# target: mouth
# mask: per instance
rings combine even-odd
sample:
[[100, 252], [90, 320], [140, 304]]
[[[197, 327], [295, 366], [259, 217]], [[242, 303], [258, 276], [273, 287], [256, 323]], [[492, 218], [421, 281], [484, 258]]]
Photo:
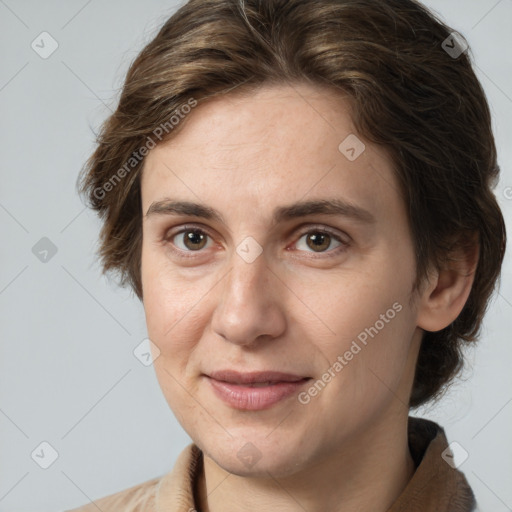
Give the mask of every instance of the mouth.
[[210, 372], [207, 376], [218, 381], [241, 385], [267, 385], [282, 382], [297, 382], [311, 378], [299, 375], [275, 371], [240, 372], [232, 370], [219, 370], [221, 371]]
[[268, 409], [299, 391], [312, 378], [278, 372], [264, 372], [242, 373], [230, 371], [213, 372], [205, 376], [216, 396], [226, 404], [233, 408], [241, 410], [250, 410], [254, 411]]

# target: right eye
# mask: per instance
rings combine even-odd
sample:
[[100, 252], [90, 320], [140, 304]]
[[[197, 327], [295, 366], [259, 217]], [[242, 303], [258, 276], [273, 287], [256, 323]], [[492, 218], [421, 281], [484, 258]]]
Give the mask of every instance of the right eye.
[[206, 247], [207, 247], [208, 239], [210, 235], [202, 229], [192, 226], [186, 226], [178, 231], [166, 236], [165, 240], [169, 242], [177, 248], [176, 252], [181, 252], [185, 253], [190, 252], [199, 252]]

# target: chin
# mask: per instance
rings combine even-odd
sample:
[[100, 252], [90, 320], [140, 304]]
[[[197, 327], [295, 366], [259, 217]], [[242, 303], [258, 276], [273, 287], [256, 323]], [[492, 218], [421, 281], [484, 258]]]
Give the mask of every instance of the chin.
[[290, 440], [274, 438], [271, 442], [268, 438], [268, 432], [260, 433], [260, 435], [246, 435], [232, 438], [228, 436], [224, 439], [207, 442], [200, 445], [196, 443], [206, 455], [225, 471], [239, 476], [268, 478], [270, 474], [277, 478], [291, 475], [299, 471], [303, 463], [304, 452], [294, 445]]

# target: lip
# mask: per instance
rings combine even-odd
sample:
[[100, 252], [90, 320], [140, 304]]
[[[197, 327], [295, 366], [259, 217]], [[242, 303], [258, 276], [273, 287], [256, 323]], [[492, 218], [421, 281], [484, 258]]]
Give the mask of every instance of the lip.
[[[228, 405], [236, 409], [254, 411], [267, 409], [298, 391], [311, 378], [277, 372], [263, 372], [243, 373], [228, 371], [222, 371], [205, 375], [215, 394]], [[251, 387], [251, 384], [269, 382], [269, 385], [258, 387]]]
[[232, 370], [226, 370], [228, 369], [208, 373], [207, 376], [216, 380], [236, 384], [249, 384], [261, 382], [292, 382], [301, 380], [308, 377], [292, 374], [274, 371], [268, 371], [246, 372], [243, 373]]

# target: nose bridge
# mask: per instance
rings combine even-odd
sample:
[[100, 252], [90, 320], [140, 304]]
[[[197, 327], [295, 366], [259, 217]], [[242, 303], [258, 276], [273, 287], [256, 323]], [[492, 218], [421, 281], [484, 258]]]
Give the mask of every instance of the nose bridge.
[[242, 243], [232, 257], [231, 270], [225, 282], [223, 293], [223, 300], [225, 304], [237, 309], [245, 306], [245, 309], [254, 308], [260, 309], [264, 307], [267, 302], [270, 298], [269, 293], [269, 276], [270, 270], [267, 265], [265, 257], [261, 254], [252, 260], [240, 255], [240, 248], [244, 248]]
[[269, 267], [263, 253], [255, 254], [256, 248], [251, 241], [241, 242], [232, 256], [231, 269], [222, 284], [220, 294], [212, 322], [212, 327], [217, 334], [232, 342], [242, 344], [249, 344], [262, 335], [277, 336], [284, 327], [284, 317], [274, 284], [273, 273]]
[[257, 292], [260, 285], [264, 282], [268, 282], [270, 273], [265, 256], [262, 251], [259, 255], [250, 241], [244, 241], [237, 247], [236, 254], [233, 255], [232, 262], [232, 269], [229, 280], [234, 287], [235, 292], [239, 287], [239, 292], [245, 294], [251, 291]]

